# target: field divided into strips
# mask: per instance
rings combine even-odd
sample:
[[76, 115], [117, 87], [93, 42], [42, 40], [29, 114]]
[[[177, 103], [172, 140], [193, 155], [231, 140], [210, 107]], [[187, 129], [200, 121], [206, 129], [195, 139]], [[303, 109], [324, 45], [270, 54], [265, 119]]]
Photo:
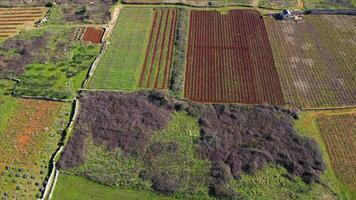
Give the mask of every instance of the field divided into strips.
[[308, 15], [300, 22], [276, 20], [272, 18], [266, 18], [265, 21], [275, 60], [285, 98], [286, 104], [292, 106], [296, 106], [306, 108], [323, 107], [346, 106], [356, 105], [356, 83], [355, 79], [356, 75], [356, 16]]
[[321, 133], [327, 147], [331, 160], [334, 170], [341, 181], [347, 185], [354, 191], [356, 191], [356, 126], [356, 112], [351, 114], [333, 115], [323, 117], [318, 120]]
[[207, 6], [208, 4], [208, 0], [123, 0], [124, 3], [133, 4], [185, 4], [190, 5], [203, 6]]
[[142, 65], [144, 59], [150, 28], [153, 13], [153, 9], [149, 8], [126, 8], [121, 9], [118, 21], [112, 33], [109, 45], [95, 72], [93, 77], [89, 84], [89, 89], [99, 89], [128, 90], [128, 91], [137, 89]]
[[168, 89], [168, 85], [172, 62], [173, 46], [175, 32], [177, 19], [177, 11], [174, 9], [159, 9], [154, 11], [153, 20], [150, 35], [150, 37], [146, 51], [144, 62], [142, 67], [139, 85], [141, 87], [160, 89]]
[[35, 22], [39, 20], [45, 16], [47, 9], [43, 7], [29, 7], [25, 8], [0, 8], [0, 39], [4, 39], [12, 36], [16, 34], [19, 30], [25, 26], [33, 26]]
[[277, 73], [263, 20], [256, 11], [246, 10], [233, 10], [224, 15], [217, 12], [201, 11], [192, 11], [190, 17], [190, 28], [188, 46], [188, 53], [185, 80], [185, 92], [184, 96], [189, 99], [201, 102], [244, 103], [250, 103], [254, 104], [258, 103], [283, 104], [283, 97]]
[[61, 137], [62, 130], [65, 128], [67, 118], [65, 113], [68, 105], [64, 103], [36, 100], [19, 99], [12, 115], [9, 118], [1, 120], [6, 120], [6, 127], [0, 130], [0, 191], [1, 195], [6, 192], [13, 199], [34, 199], [39, 192], [42, 185], [48, 172], [48, 165], [51, 154], [54, 152]]

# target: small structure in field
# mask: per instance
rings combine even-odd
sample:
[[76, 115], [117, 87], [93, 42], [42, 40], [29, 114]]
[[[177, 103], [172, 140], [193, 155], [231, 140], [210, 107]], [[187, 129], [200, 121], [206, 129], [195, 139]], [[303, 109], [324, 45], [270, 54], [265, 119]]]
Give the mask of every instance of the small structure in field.
[[300, 11], [296, 11], [284, 10], [280, 13], [279, 14], [278, 18], [284, 20], [299, 20], [303, 19], [303, 13]]

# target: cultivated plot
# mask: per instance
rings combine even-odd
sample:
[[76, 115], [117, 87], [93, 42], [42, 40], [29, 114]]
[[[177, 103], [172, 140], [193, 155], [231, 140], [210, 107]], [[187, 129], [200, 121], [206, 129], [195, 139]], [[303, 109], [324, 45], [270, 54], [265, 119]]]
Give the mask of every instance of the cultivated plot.
[[[86, 42], [97, 43], [95, 44], [101, 43], [101, 40], [105, 32], [105, 29], [92, 27], [87, 27], [85, 30], [82, 40]], [[79, 36], [80, 34], [80, 28], [78, 34]]]
[[208, 0], [122, 0], [126, 3], [139, 4], [184, 4], [191, 5], [204, 6], [208, 5]]
[[174, 9], [161, 9], [159, 10], [155, 10], [151, 30], [150, 36], [143, 65], [141, 70], [141, 74], [139, 84], [140, 87], [152, 88], [161, 89], [167, 89], [169, 80], [170, 71], [172, 63], [173, 45], [177, 19], [177, 11]]
[[323, 138], [326, 144], [331, 160], [331, 162], [336, 173], [340, 180], [350, 187], [352, 190], [356, 190], [356, 129], [356, 112], [351, 114], [333, 115], [322, 117], [319, 121], [320, 130]]
[[45, 16], [47, 9], [43, 7], [26, 7], [22, 8], [0, 8], [0, 39], [5, 39], [14, 35], [21, 29], [25, 27], [29, 27], [33, 26], [35, 22], [39, 20]]
[[265, 20], [266, 25], [273, 52], [285, 99], [287, 105], [302, 107], [327, 107], [356, 105], [356, 56], [356, 16], [307, 15], [303, 21], [296, 22], [292, 21], [282, 21], [269, 18]]
[[192, 11], [190, 18], [190, 28], [188, 46], [188, 52], [185, 81], [185, 97], [195, 101], [206, 102], [241, 103], [250, 103], [254, 104], [258, 103], [283, 104], [283, 97], [277, 73], [273, 59], [271, 48], [269, 44], [266, 30], [263, 21], [260, 16], [256, 11], [244, 10], [234, 10], [222, 15], [217, 12], [201, 11]]
[[42, 187], [48, 172], [48, 165], [51, 155], [55, 150], [60, 139], [62, 131], [65, 127], [67, 117], [64, 115], [68, 105], [63, 103], [55, 102], [32, 100], [26, 100], [22, 99], [16, 101], [13, 109], [13, 113], [5, 116], [0, 122], [6, 121], [6, 126], [1, 127], [0, 138], [0, 190], [1, 196], [6, 193], [7, 197], [13, 199], [32, 199], [41, 197]]
[[142, 64], [145, 56], [145, 52], [149, 35], [150, 27], [153, 13], [153, 9], [147, 8], [125, 8], [120, 11], [120, 15], [116, 26], [111, 36], [110, 42], [105, 54], [100, 62], [94, 75], [89, 85], [89, 88], [94, 89], [133, 90], [137, 88]]

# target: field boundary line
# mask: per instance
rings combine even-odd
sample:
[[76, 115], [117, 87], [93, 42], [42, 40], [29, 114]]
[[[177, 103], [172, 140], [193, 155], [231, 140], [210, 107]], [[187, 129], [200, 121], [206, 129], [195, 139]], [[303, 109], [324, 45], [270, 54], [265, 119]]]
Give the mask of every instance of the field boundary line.
[[338, 110], [347, 109], [351, 109], [355, 108], [356, 110], [356, 105], [351, 105], [353, 106], [342, 106], [332, 107], [328, 107], [312, 108], [301, 108], [301, 110], [306, 111], [316, 111], [331, 110]]
[[46, 184], [45, 190], [41, 199], [40, 200], [50, 199], [51, 198], [48, 198], [53, 196], [54, 189], [57, 178], [58, 179], [57, 175], [56, 171], [58, 171], [56, 168], [56, 162], [63, 151], [66, 144], [65, 140], [69, 139], [71, 137], [71, 133], [73, 129], [75, 121], [76, 121], [78, 115], [79, 109], [79, 101], [76, 97], [73, 102], [73, 106], [71, 115], [70, 120], [67, 125], [63, 132], [63, 135], [59, 143], [60, 144], [57, 149], [52, 156], [50, 160], [50, 168], [52, 168], [50, 174], [47, 185]]
[[42, 100], [50, 101], [63, 102], [71, 102], [74, 100], [69, 99], [65, 99], [53, 98], [45, 96], [32, 96], [20, 95], [12, 94], [16, 97], [22, 98], [23, 99], [27, 99]]

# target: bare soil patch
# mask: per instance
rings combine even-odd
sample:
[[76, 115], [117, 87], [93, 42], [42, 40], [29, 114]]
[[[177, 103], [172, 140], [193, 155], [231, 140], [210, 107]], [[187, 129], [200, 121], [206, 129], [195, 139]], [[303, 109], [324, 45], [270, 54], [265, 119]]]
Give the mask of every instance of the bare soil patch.
[[101, 43], [101, 40], [105, 32], [105, 29], [101, 28], [89, 27], [86, 28], [83, 38], [81, 39], [86, 42], [97, 43], [95, 44]]

